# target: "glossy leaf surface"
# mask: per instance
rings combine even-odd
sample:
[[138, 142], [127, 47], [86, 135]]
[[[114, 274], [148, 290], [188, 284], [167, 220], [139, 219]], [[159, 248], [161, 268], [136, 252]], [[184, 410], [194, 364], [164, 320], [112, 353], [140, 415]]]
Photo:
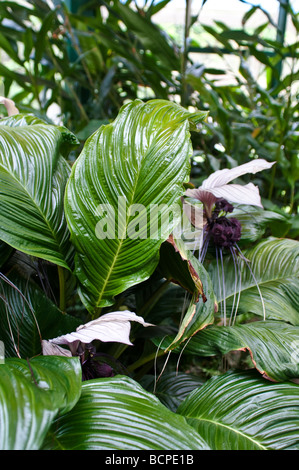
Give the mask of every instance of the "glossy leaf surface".
[[144, 376], [142, 383], [146, 385], [147, 390], [155, 394], [160, 401], [172, 411], [176, 412], [178, 407], [189, 394], [196, 388], [200, 387], [204, 382], [198, 377], [189, 373], [170, 372], [163, 374], [155, 384], [155, 376]]
[[178, 413], [186, 417], [189, 423], [208, 443], [213, 450], [244, 450], [289, 449], [298, 450], [299, 446], [298, 424], [299, 420], [299, 386], [291, 383], [272, 383], [250, 372], [230, 372], [219, 377], [215, 377], [211, 379], [198, 389], [194, 390], [178, 408]]
[[61, 266], [68, 267], [71, 248], [69, 241], [69, 233], [63, 211], [63, 202], [64, 190], [70, 171], [69, 165], [60, 153], [76, 143], [75, 137], [67, 129], [47, 124], [31, 115], [23, 115], [19, 114], [0, 120], [0, 238], [13, 247], [23, 252], [52, 262]]
[[19, 355], [23, 358], [36, 356], [41, 353], [41, 340], [51, 338], [71, 331], [81, 324], [78, 319], [67, 314], [63, 314], [59, 309], [45, 294], [39, 287], [32, 282], [22, 278], [14, 273], [6, 281], [0, 278], [0, 307], [1, 339], [5, 344], [6, 357]]
[[82, 384], [82, 396], [73, 410], [56, 421], [48, 435], [44, 448], [49, 449], [82, 450], [105, 450], [109, 449], [122, 450], [193, 450], [208, 449], [207, 445], [192, 427], [188, 425], [183, 417], [177, 415], [164, 406], [155, 396], [146, 391], [130, 378], [122, 376], [118, 376], [110, 379], [90, 380]]
[[1, 365], [0, 384], [0, 449], [5, 450], [34, 450], [39, 449], [52, 422], [58, 412], [67, 412], [73, 407], [79, 398], [81, 390], [81, 367], [77, 358], [67, 358], [51, 356], [46, 357], [42, 356], [27, 361], [23, 359], [8, 359]]
[[[157, 265], [159, 257], [159, 247], [168, 237], [174, 225], [181, 217], [179, 204], [183, 189], [183, 182], [187, 181], [190, 168], [189, 160], [192, 152], [189, 129], [190, 124], [194, 130], [197, 124], [204, 119], [206, 113], [200, 112], [192, 114], [174, 103], [162, 100], [153, 100], [146, 103], [137, 100], [124, 106], [113, 123], [103, 126], [88, 139], [81, 154], [74, 164], [66, 190], [65, 209], [72, 240], [76, 248], [76, 274], [80, 283], [80, 293], [82, 301], [89, 311], [95, 312], [97, 308], [112, 304], [115, 295], [148, 278]], [[161, 210], [161, 222], [153, 222], [154, 212], [157, 208]], [[173, 222], [169, 215], [173, 208]]]
[[209, 327], [199, 333], [191, 339], [186, 348], [185, 352], [205, 356], [211, 356], [217, 354], [226, 354], [231, 351], [238, 350], [248, 350], [255, 366], [260, 373], [273, 380], [281, 381], [293, 379], [299, 377], [299, 357], [298, 353], [299, 339], [299, 328], [282, 322], [274, 321], [258, 321], [245, 324], [228, 327], [220, 326], [215, 326]]

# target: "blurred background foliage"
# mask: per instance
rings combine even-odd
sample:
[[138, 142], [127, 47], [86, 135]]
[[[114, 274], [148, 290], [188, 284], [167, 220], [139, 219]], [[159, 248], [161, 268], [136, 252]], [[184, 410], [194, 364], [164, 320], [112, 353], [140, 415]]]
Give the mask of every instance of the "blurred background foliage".
[[[265, 208], [283, 215], [286, 221], [276, 227], [276, 235], [299, 239], [299, 218], [298, 89], [298, 38], [299, 26], [298, 15], [288, 0], [275, 0], [278, 14], [274, 17], [265, 9], [248, 1], [238, 0], [247, 7], [238, 26], [216, 19], [206, 25], [201, 16], [211, 0], [183, 1], [181, 26], [177, 29], [174, 24], [162, 25], [158, 20], [166, 9], [175, 8], [175, 0], [150, 1], [52, 0], [2, 0], [0, 4], [0, 94], [13, 99], [21, 112], [32, 112], [47, 121], [65, 125], [76, 134], [83, 144], [89, 135], [101, 125], [114, 119], [122, 105], [129, 100], [159, 98], [173, 100], [186, 107], [209, 110], [209, 117], [199, 133], [192, 135], [194, 150], [192, 165], [192, 182], [197, 185], [212, 172], [222, 168], [235, 166], [257, 157], [277, 162], [272, 171], [259, 173], [253, 182], [259, 186]], [[5, 115], [4, 107], [0, 112]]]

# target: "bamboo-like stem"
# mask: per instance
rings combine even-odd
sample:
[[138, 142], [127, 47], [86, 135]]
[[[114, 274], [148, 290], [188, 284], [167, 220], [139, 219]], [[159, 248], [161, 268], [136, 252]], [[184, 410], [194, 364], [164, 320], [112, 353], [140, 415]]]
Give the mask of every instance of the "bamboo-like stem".
[[65, 279], [64, 268], [58, 265], [59, 288], [59, 292], [60, 296], [59, 303], [59, 307], [62, 312], [65, 313], [66, 302], [65, 295]]
[[295, 183], [292, 183], [291, 187], [290, 204], [289, 209], [289, 213], [292, 214], [293, 209], [294, 205], [295, 191]]
[[191, 0], [186, 0], [185, 18], [184, 41], [182, 57], [181, 70], [182, 81], [181, 102], [181, 106], [185, 106], [187, 102], [188, 95], [187, 88], [188, 90], [188, 85], [186, 81], [186, 73], [188, 61], [188, 44], [190, 29], [191, 4]]
[[165, 354], [165, 352], [166, 351], [162, 350], [161, 351], [157, 353], [156, 351], [152, 353], [147, 356], [142, 357], [134, 363], [129, 366], [127, 368], [129, 372], [132, 372], [141, 366], [155, 359], [156, 358], [161, 356]]

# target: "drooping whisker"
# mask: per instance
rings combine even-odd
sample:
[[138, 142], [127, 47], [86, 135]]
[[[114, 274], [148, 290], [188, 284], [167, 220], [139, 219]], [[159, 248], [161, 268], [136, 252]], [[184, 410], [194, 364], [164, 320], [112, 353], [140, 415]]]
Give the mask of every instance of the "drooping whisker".
[[191, 336], [185, 343], [179, 355], [176, 366], [176, 375], [178, 374], [178, 370], [181, 357], [186, 347], [189, 343], [192, 338]]
[[[13, 345], [14, 348], [18, 357], [21, 358], [19, 351], [19, 347], [16, 343], [12, 329], [10, 318], [14, 316], [14, 312], [7, 300], [1, 293], [0, 295], [0, 299], [4, 302], [6, 314], [7, 322], [10, 335]], [[10, 315], [9, 313], [10, 310]]]
[[203, 243], [203, 233], [201, 233], [201, 236], [197, 239], [195, 244], [194, 245], [192, 253], [193, 257], [195, 253], [195, 252], [199, 251], [199, 253], [201, 252], [203, 245], [204, 241]]
[[[232, 310], [229, 324], [232, 325], [236, 322], [235, 321], [238, 310], [240, 300], [241, 292], [242, 278], [242, 274], [239, 262], [239, 260], [235, 252], [234, 246], [230, 248], [230, 249], [235, 269], [235, 285], [234, 298]], [[237, 288], [237, 282], [239, 281], [238, 289]], [[238, 290], [238, 295], [239, 296], [236, 295]], [[237, 300], [236, 302], [236, 298], [237, 296]], [[235, 310], [234, 312], [234, 308], [235, 306]]]
[[161, 371], [159, 375], [155, 380], [154, 392], [153, 393], [157, 392], [156, 391], [156, 387], [157, 383], [160, 379], [164, 372], [166, 367], [172, 351], [169, 351], [166, 358], [163, 366]]
[[240, 301], [241, 294], [242, 280], [242, 272], [239, 260], [236, 253], [235, 252], [235, 256], [237, 263], [238, 267], [239, 279], [239, 289], [237, 303], [236, 307], [236, 311], [237, 313], [238, 309]]
[[199, 260], [202, 264], [204, 262], [208, 248], [210, 241], [210, 237], [211, 237], [209, 232], [207, 230], [207, 233], [204, 238], [203, 245], [199, 256]]
[[224, 269], [223, 254], [223, 250], [221, 246], [219, 250], [220, 252], [221, 269], [222, 273], [222, 280], [223, 298], [223, 318], [224, 326], [226, 326], [226, 295], [225, 282]]
[[[156, 392], [156, 386], [159, 379], [161, 375], [161, 372], [158, 378], [157, 377], [157, 360], [159, 353], [160, 348], [162, 344], [166, 337], [166, 334], [161, 340], [157, 348], [154, 360], [154, 388], [152, 393], [155, 394]], [[167, 363], [168, 359], [168, 357], [166, 361]], [[166, 365], [165, 363], [164, 367], [164, 369]]]
[[196, 241], [196, 242], [193, 247], [192, 253], [193, 257], [198, 250], [198, 257], [200, 262], [202, 262], [203, 257], [202, 254], [204, 250], [206, 253], [207, 248], [206, 244], [210, 243], [209, 242], [209, 233], [205, 226], [203, 229], [200, 236]]
[[[218, 246], [216, 246], [216, 259], [217, 267], [218, 283], [219, 295], [219, 299], [222, 299], [222, 288], [220, 278], [219, 261]], [[220, 305], [221, 319], [223, 316], [223, 305], [221, 300]]]
[[234, 255], [234, 252], [232, 247], [230, 247], [230, 252], [233, 260], [235, 275], [235, 281], [234, 290], [233, 303], [230, 316], [229, 322], [229, 326], [231, 326], [232, 322], [232, 318], [234, 317], [234, 309], [236, 300], [237, 284], [237, 273], [238, 275], [236, 263]]
[[251, 268], [249, 260], [245, 257], [237, 244], [236, 243], [236, 248], [237, 248], [242, 260], [245, 262], [251, 274], [257, 288], [261, 300], [263, 312], [263, 318], [265, 322], [266, 316], [266, 311], [263, 297], [259, 286], [256, 278]]
[[181, 325], [182, 322], [188, 305], [190, 301], [190, 294], [186, 291], [185, 291], [183, 304], [181, 314], [181, 316], [179, 324]]

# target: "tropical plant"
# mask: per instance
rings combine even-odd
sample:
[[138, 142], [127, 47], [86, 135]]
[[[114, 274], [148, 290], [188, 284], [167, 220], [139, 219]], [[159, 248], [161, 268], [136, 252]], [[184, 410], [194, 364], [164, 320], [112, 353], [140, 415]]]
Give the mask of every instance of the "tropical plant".
[[0, 2], [0, 46], [10, 59], [1, 63], [0, 73], [3, 78], [3, 94], [13, 99], [22, 111], [29, 112], [33, 110], [35, 114], [44, 119], [49, 120], [58, 113], [58, 119], [84, 141], [101, 123], [115, 118], [119, 110], [126, 100], [156, 98], [168, 99], [170, 94], [180, 94], [180, 81], [174, 76], [180, 72], [181, 60], [178, 49], [173, 41], [152, 21], [152, 17], [166, 2], [141, 11], [135, 10], [126, 2], [89, 1], [76, 11], [67, 8], [67, 2], [41, 0], [22, 5], [14, 1]]
[[[233, 167], [248, 160], [248, 154], [253, 158], [259, 157], [276, 163], [271, 172], [261, 173], [258, 183], [264, 202], [264, 206], [286, 216], [290, 223], [288, 235], [297, 238], [298, 210], [298, 88], [298, 15], [293, 10], [291, 4], [280, 1], [280, 5], [293, 29], [293, 33], [283, 35], [281, 25], [276, 22], [262, 6], [252, 6], [244, 15], [240, 29], [235, 29], [221, 21], [215, 21], [213, 25], [208, 25], [198, 22], [194, 25], [195, 31], [199, 24], [202, 31], [197, 45], [203, 46], [202, 37], [208, 37], [209, 50], [218, 60], [218, 67], [211, 68], [199, 59], [189, 60], [186, 78], [189, 88], [189, 104], [201, 109], [208, 109], [210, 118], [205, 131], [194, 143], [196, 151], [193, 175], [198, 183], [211, 172], [222, 168]], [[255, 14], [262, 12], [265, 21], [255, 22]], [[285, 226], [280, 234], [285, 237]], [[193, 39], [193, 51], [196, 43]]]
[[[198, 133], [207, 113], [202, 111], [191, 112], [169, 100], [134, 100], [123, 106], [114, 121], [99, 128], [87, 140], [74, 165], [68, 158], [78, 140], [66, 127], [49, 124], [31, 114], [14, 114], [0, 120], [0, 234], [1, 272], [0, 335], [6, 356], [0, 367], [0, 444], [2, 449], [221, 450], [299, 449], [298, 420], [299, 416], [298, 305], [299, 241], [275, 238], [269, 230], [279, 215], [255, 206], [239, 204], [237, 208], [217, 196], [211, 209], [212, 225], [206, 225], [206, 207], [188, 193], [192, 154], [191, 133]], [[221, 264], [216, 256], [217, 239], [212, 229], [222, 216], [227, 220], [233, 215], [240, 218], [238, 240], [232, 242], [234, 256], [221, 245]], [[212, 234], [204, 259], [199, 259], [196, 242], [191, 251], [190, 235], [197, 236], [196, 212], [203, 209], [205, 226]], [[234, 312], [232, 325], [224, 324], [224, 312]]]
[[[286, 222], [277, 234], [298, 239], [298, 114], [297, 93], [298, 71], [297, 67], [298, 18], [291, 6], [280, 1], [281, 9], [286, 11], [295, 33], [284, 40], [278, 24], [262, 6], [252, 6], [245, 14], [240, 28], [233, 30], [230, 26], [218, 21], [213, 26], [202, 24], [200, 14], [186, 20], [184, 46], [155, 24], [155, 13], [169, 5], [169, 0], [158, 2], [147, 2], [91, 1], [83, 3], [77, 10], [67, 8], [67, 2], [41, 0], [20, 4], [11, 0], [0, 3], [0, 45], [3, 58], [0, 65], [3, 94], [12, 98], [22, 112], [30, 112], [47, 121], [60, 122], [76, 134], [82, 143], [102, 124], [114, 119], [122, 106], [127, 100], [156, 98], [173, 100], [187, 107], [191, 105], [197, 109], [209, 110], [209, 120], [200, 136], [191, 136], [195, 152], [192, 161], [192, 179], [197, 184], [210, 173], [220, 168], [233, 167], [255, 157], [277, 162], [272, 171], [258, 175], [258, 183], [265, 207], [285, 216]], [[200, 54], [208, 43], [208, 51], [220, 60], [217, 68], [208, 67]], [[262, 12], [265, 21], [255, 26], [254, 19], [257, 12]], [[236, 70], [229, 66], [231, 56], [238, 64]], [[204, 9], [210, 2], [201, 2]], [[198, 51], [196, 57], [190, 53]]]

